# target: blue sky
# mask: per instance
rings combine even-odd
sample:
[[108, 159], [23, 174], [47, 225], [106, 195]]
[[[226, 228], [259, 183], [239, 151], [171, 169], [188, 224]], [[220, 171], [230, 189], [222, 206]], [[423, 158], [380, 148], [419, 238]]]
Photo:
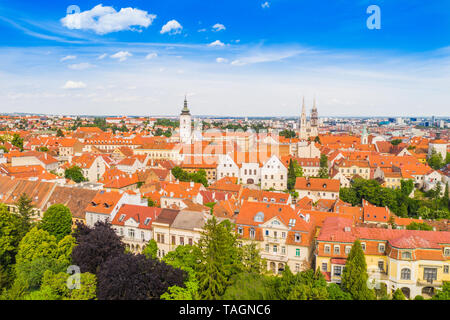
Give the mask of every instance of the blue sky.
[[[309, 107], [316, 96], [320, 116], [354, 115], [363, 116], [417, 116], [428, 115], [449, 116], [450, 86], [450, 1], [384, 0], [325, 0], [321, 1], [275, 0], [216, 1], [212, 0], [162, 1], [137, 0], [133, 1], [0, 1], [0, 112], [19, 112], [158, 115], [165, 114], [176, 115], [182, 106], [183, 96], [187, 93], [193, 114], [252, 116], [293, 116], [299, 113], [301, 99], [304, 95]], [[381, 11], [381, 30], [368, 30], [366, 8], [371, 5], [378, 5]], [[69, 5], [77, 5], [81, 14], [67, 14]]]

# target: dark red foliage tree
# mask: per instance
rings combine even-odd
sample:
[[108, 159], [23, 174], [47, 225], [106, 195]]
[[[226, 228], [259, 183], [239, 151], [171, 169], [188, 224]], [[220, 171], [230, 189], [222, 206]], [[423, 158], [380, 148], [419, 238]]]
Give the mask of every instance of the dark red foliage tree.
[[73, 264], [79, 266], [82, 272], [89, 272], [93, 274], [97, 274], [101, 265], [107, 260], [124, 253], [125, 249], [124, 245], [121, 241], [120, 238], [112, 228], [110, 224], [106, 222], [99, 221], [91, 228], [81, 223], [77, 223], [77, 227], [73, 234], [76, 240], [77, 245], [73, 248], [72, 255], [72, 260]]
[[97, 287], [97, 298], [100, 300], [150, 300], [159, 299], [162, 294], [166, 292], [169, 287], [176, 286], [184, 287], [184, 282], [187, 276], [186, 272], [180, 269], [176, 269], [169, 265], [156, 259], [149, 259], [141, 254], [136, 255], [129, 253], [123, 253], [106, 261], [101, 267], [97, 275], [98, 282]]

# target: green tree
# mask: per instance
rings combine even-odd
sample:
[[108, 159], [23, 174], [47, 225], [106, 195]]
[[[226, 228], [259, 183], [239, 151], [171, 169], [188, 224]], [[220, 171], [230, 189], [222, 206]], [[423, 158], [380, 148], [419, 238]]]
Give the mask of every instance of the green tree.
[[412, 192], [414, 189], [414, 184], [412, 179], [407, 179], [409, 180], [401, 180], [401, 191], [404, 196], [409, 196]]
[[148, 207], [156, 207], [156, 202], [151, 199], [152, 198], [147, 197], [147, 203]]
[[69, 179], [77, 183], [81, 182], [86, 181], [86, 179], [83, 174], [81, 168], [77, 166], [72, 166], [74, 167], [68, 168], [65, 171], [65, 178], [68, 179]]
[[199, 283], [197, 277], [197, 264], [199, 263], [201, 254], [200, 250], [197, 246], [187, 245], [177, 246], [175, 250], [168, 253], [163, 257], [163, 261], [172, 267], [181, 269], [187, 272], [188, 276], [187, 280], [184, 283], [185, 287], [173, 286], [168, 288], [167, 292], [161, 296], [161, 299], [168, 300], [193, 300], [198, 299], [198, 293]]
[[296, 181], [296, 176], [295, 171], [294, 164], [292, 159], [290, 159], [288, 170], [288, 174], [287, 187], [290, 191], [294, 190], [295, 185]]
[[437, 170], [443, 167], [444, 165], [444, 161], [441, 154], [436, 152], [433, 148], [431, 155], [427, 160], [427, 161], [430, 167], [434, 169], [435, 170]]
[[328, 157], [324, 154], [322, 154], [320, 158], [320, 167], [319, 172], [318, 174], [319, 178], [329, 178], [328, 160]]
[[411, 222], [406, 228], [408, 230], [423, 230], [432, 231], [433, 229], [434, 228], [426, 223]]
[[199, 282], [199, 295], [201, 299], [210, 300], [215, 300], [220, 298], [224, 293], [226, 289], [231, 283], [230, 278], [235, 274], [239, 273], [242, 269], [242, 263], [239, 258], [240, 256], [235, 233], [231, 224], [227, 219], [219, 223], [214, 216], [207, 221], [203, 229], [198, 245], [200, 252], [199, 262], [196, 267], [196, 271]]
[[147, 258], [157, 259], [157, 252], [158, 251], [157, 242], [153, 239], [151, 239], [144, 248], [142, 252]]
[[79, 288], [75, 287], [76, 288], [70, 289], [67, 285], [68, 279], [70, 275], [64, 272], [55, 273], [49, 270], [44, 273], [41, 287], [39, 291], [48, 292], [52, 294], [50, 295], [56, 299], [53, 300], [91, 300], [96, 298], [96, 276], [90, 273], [80, 273], [80, 284]]
[[67, 235], [71, 234], [72, 224], [72, 215], [69, 208], [62, 204], [54, 204], [47, 209], [44, 213], [43, 217], [40, 224], [40, 228], [48, 232], [52, 235], [55, 236], [57, 241], [59, 241]]
[[398, 144], [402, 143], [402, 140], [400, 139], [393, 139], [395, 140], [391, 140], [391, 144], [395, 146], [400, 145]]
[[435, 295], [431, 298], [434, 300], [450, 300], [450, 282], [444, 281], [446, 282], [443, 282], [442, 290], [437, 290]]
[[34, 205], [33, 207], [31, 198], [25, 193], [22, 193], [15, 204], [17, 208], [18, 213], [21, 218], [22, 222], [22, 229], [21, 231], [24, 235], [29, 231], [32, 226], [31, 217], [32, 219]]
[[9, 285], [12, 280], [12, 267], [15, 263], [15, 257], [18, 251], [18, 247], [21, 240], [24, 235], [22, 232], [22, 221], [19, 216], [13, 213], [9, 212], [6, 206], [0, 203], [0, 273], [0, 289]]
[[23, 238], [20, 242], [18, 252], [16, 256], [16, 268], [17, 280], [27, 284], [27, 288], [36, 289], [40, 287], [41, 282], [43, 275], [46, 270], [51, 270], [57, 273], [65, 270], [70, 262], [70, 258], [71, 250], [74, 246], [74, 241], [71, 236], [67, 236], [58, 243], [55, 237], [44, 230], [33, 227]]
[[15, 133], [13, 136], [13, 139], [11, 140], [11, 144], [15, 146], [21, 150], [22, 152], [23, 150], [23, 142], [24, 142], [23, 138], [21, 138], [19, 134]]
[[328, 300], [352, 300], [352, 296], [347, 292], [343, 291], [341, 287], [338, 285], [334, 283], [332, 283], [327, 286], [328, 298]]
[[352, 247], [347, 259], [345, 267], [342, 273], [341, 281], [341, 285], [344, 291], [350, 293], [353, 299], [358, 300], [374, 300], [374, 292], [368, 288], [367, 283], [368, 278], [367, 267], [364, 254], [359, 240], [355, 240]]
[[259, 248], [255, 241], [250, 243], [242, 246], [242, 260], [244, 271], [248, 273], [254, 273], [258, 274], [265, 270], [266, 262], [265, 260], [261, 258], [261, 253]]
[[400, 288], [396, 289], [394, 293], [393, 292], [392, 300], [406, 300], [406, 298], [401, 290], [399, 289]]
[[56, 137], [64, 137], [64, 134], [62, 130], [60, 129], [58, 129], [56, 135]]
[[236, 275], [232, 278], [232, 284], [228, 286], [222, 298], [222, 299], [227, 300], [267, 300], [276, 298], [273, 294], [273, 289], [274, 277], [271, 277], [260, 274], [252, 273], [248, 273], [244, 272]]

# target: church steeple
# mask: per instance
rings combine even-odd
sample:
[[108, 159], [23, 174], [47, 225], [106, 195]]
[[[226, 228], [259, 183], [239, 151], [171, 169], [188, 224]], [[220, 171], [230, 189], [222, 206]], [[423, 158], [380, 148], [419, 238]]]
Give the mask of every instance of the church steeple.
[[188, 108], [187, 99], [185, 94], [184, 106], [181, 113], [183, 115], [190, 115], [190, 110]]

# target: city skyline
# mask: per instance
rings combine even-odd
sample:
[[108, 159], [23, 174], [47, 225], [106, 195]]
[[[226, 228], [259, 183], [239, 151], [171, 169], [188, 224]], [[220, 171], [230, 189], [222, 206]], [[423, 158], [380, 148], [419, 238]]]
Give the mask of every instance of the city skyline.
[[[449, 4], [441, 2], [425, 5], [417, 1], [403, 1], [393, 4], [377, 1], [381, 11], [381, 30], [371, 30], [365, 25], [369, 15], [366, 10], [372, 3], [364, 1], [349, 5], [337, 2], [315, 3], [296, 3], [280, 1], [249, 1], [244, 4], [234, 1], [225, 4], [205, 5], [200, 1], [153, 3], [149, 4], [138, 1], [112, 1], [102, 4], [92, 1], [79, 1], [73, 9], [70, 2], [39, 4], [28, 1], [0, 6], [0, 30], [4, 36], [0, 41], [0, 103], [4, 112], [10, 110], [25, 113], [114, 115], [127, 114], [145, 115], [158, 114], [177, 115], [181, 101], [186, 93], [196, 114], [224, 116], [298, 116], [301, 110], [301, 98], [305, 95], [309, 110], [315, 95], [321, 115], [334, 116], [378, 116], [395, 117], [448, 116], [450, 51], [445, 35], [449, 29]], [[74, 19], [76, 8], [80, 9], [81, 19], [78, 25]]]

